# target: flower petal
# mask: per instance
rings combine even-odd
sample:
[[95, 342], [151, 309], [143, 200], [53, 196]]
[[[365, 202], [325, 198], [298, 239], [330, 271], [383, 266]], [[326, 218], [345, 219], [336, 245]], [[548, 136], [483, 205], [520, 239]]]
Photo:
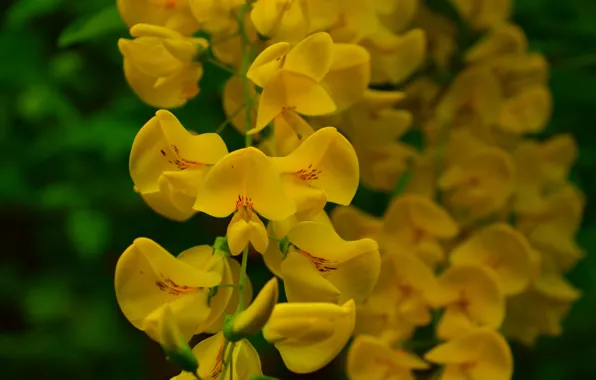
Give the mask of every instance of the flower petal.
[[247, 72], [246, 76], [254, 82], [257, 86], [264, 88], [269, 82], [275, 73], [280, 70], [284, 62], [284, 59], [290, 50], [290, 44], [286, 42], [279, 42], [268, 47], [257, 56]]

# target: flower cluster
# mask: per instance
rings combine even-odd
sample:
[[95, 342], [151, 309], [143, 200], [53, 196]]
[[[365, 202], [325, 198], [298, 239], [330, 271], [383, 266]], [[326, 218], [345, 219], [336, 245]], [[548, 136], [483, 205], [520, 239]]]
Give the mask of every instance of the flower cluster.
[[[444, 0], [457, 17], [451, 19], [419, 0], [118, 0], [118, 8], [134, 39], [120, 39], [126, 79], [139, 98], [160, 110], [139, 130], [131, 150], [129, 168], [136, 190], [152, 210], [167, 218], [183, 222], [199, 212], [230, 220], [225, 235], [216, 237], [213, 246], [195, 246], [175, 256], [149, 238], [137, 238], [118, 260], [115, 277], [116, 298], [127, 320], [163, 346], [165, 354], [184, 371], [175, 379], [263, 379], [259, 356], [247, 338], [261, 331], [265, 339], [276, 347], [289, 371], [308, 374], [328, 364], [355, 335], [348, 354], [347, 372], [350, 379], [414, 379], [414, 371], [436, 372], [442, 379], [509, 380], [513, 374], [513, 361], [506, 337], [532, 344], [539, 335], [559, 335], [562, 319], [580, 293], [562, 277], [584, 254], [574, 241], [583, 209], [583, 196], [566, 178], [577, 153], [572, 137], [564, 135], [541, 141], [532, 136], [545, 129], [551, 110], [547, 62], [540, 54], [529, 52], [523, 31], [509, 21], [510, 0]], [[223, 90], [222, 105], [230, 124], [245, 137], [245, 148], [230, 151], [218, 133], [189, 132], [168, 109], [180, 107], [197, 95], [206, 60], [231, 72]], [[382, 218], [350, 205], [361, 181], [364, 187], [393, 196]], [[250, 303], [253, 291], [246, 270], [250, 248], [259, 253], [274, 276]], [[196, 334], [213, 334], [191, 349], [187, 343]], [[278, 303], [278, 278], [283, 280], [287, 302]], [[431, 331], [431, 341], [420, 341], [418, 332]], [[405, 143], [408, 137], [418, 137], [422, 144]]]

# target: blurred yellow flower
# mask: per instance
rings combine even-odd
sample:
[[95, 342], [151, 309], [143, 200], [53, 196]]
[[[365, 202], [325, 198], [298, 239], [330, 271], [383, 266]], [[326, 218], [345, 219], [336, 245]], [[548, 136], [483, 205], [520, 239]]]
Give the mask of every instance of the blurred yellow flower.
[[436, 332], [437, 336], [446, 339], [455, 338], [472, 330], [479, 326], [487, 326], [495, 329], [500, 327], [504, 317], [505, 311], [504, 298], [499, 288], [495, 273], [477, 265], [463, 264], [449, 267], [438, 279], [438, 287], [435, 292], [429, 294], [430, 301], [436, 306], [445, 308]]
[[134, 40], [121, 39], [117, 42], [124, 59], [124, 71], [126, 79], [133, 90], [142, 101], [156, 108], [173, 108], [180, 107], [200, 92], [197, 84], [203, 74], [202, 64], [194, 60], [199, 53], [208, 47], [208, 43], [206, 39], [186, 37], [179, 33], [164, 27], [145, 24], [137, 24], [129, 30]]
[[510, 380], [513, 374], [513, 360], [511, 351], [505, 339], [498, 332], [485, 328], [473, 330], [467, 334], [441, 344], [425, 354], [425, 359], [432, 362], [445, 365], [444, 370], [440, 378], [444, 380]]
[[117, 0], [117, 6], [121, 17], [128, 26], [131, 27], [137, 24], [147, 24], [159, 26], [163, 26], [189, 36], [193, 34], [199, 29], [199, 25], [190, 12], [189, 5], [189, 0]]
[[430, 366], [425, 362], [415, 355], [403, 350], [396, 350], [392, 349], [383, 342], [373, 337], [365, 335], [358, 335], [350, 347], [347, 359], [347, 366], [348, 378], [351, 380], [415, 380], [412, 370], [421, 370], [426, 369]]

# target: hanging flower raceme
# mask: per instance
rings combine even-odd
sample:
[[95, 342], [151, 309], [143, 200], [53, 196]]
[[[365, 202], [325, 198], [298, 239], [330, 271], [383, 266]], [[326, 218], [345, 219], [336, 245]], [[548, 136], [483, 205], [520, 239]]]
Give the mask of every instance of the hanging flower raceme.
[[289, 232], [287, 238], [290, 244], [281, 265], [281, 270], [284, 280], [286, 295], [289, 302], [320, 302], [343, 303], [352, 298], [357, 302], [367, 297], [372, 291], [378, 278], [380, 269], [380, 257], [377, 243], [371, 239], [362, 239], [354, 241], [345, 241], [338, 236], [331, 225], [314, 222], [307, 221], [296, 224]]
[[174, 115], [167, 111], [159, 110], [153, 118], [142, 127], [135, 138], [131, 151], [129, 163], [130, 173], [136, 189], [151, 208], [158, 213], [168, 218], [179, 221], [183, 221], [191, 217], [195, 212], [192, 208], [196, 198], [199, 186], [212, 165], [225, 156], [228, 152], [225, 144], [219, 135], [212, 133], [193, 135], [185, 129]]
[[203, 68], [200, 62], [195, 61], [196, 57], [209, 46], [206, 39], [186, 37], [179, 33], [166, 28], [147, 24], [138, 24], [129, 29], [135, 40], [120, 39], [118, 45], [124, 59], [124, 71], [126, 79], [133, 90], [142, 101], [156, 108], [174, 108], [182, 106], [190, 99], [195, 97], [199, 92], [198, 82], [203, 74]]
[[347, 371], [349, 380], [383, 380], [388, 379], [411, 380], [415, 380], [412, 370], [422, 370], [426, 369], [430, 366], [417, 356], [401, 349], [393, 349], [381, 341], [373, 337], [365, 335], [358, 335], [352, 344], [348, 353], [347, 362]]
[[239, 254], [250, 241], [261, 254], [267, 249], [268, 241], [267, 233], [264, 225], [256, 213], [270, 220], [282, 220], [294, 214], [296, 210], [293, 203], [287, 196], [274, 165], [266, 155], [252, 146], [230, 153], [217, 162], [206, 175], [199, 189], [194, 205], [194, 209], [219, 218], [235, 213], [228, 227], [227, 236], [230, 250], [233, 255]]
[[[192, 352], [199, 362], [199, 367], [197, 374], [201, 380], [251, 380], [253, 376], [262, 374], [260, 358], [256, 350], [248, 340], [244, 339], [235, 343], [226, 345], [224, 336], [221, 332], [200, 342], [193, 348]], [[173, 380], [196, 380], [196, 376], [187, 372], [183, 372], [179, 375], [171, 379]], [[230, 357], [230, 351], [232, 348], [231, 363], [225, 363]], [[227, 373], [223, 376], [224, 369], [228, 364]]]
[[286, 108], [307, 116], [318, 116], [332, 113], [348, 107], [361, 97], [369, 82], [369, 56], [364, 48], [351, 44], [334, 44], [329, 34], [321, 32], [309, 36], [292, 48], [288, 42], [282, 42], [271, 45], [260, 54], [251, 65], [247, 75], [256, 85], [263, 88], [260, 100], [256, 127], [248, 133], [256, 133], [264, 128]]
[[296, 373], [310, 373], [322, 368], [335, 358], [347, 342], [353, 332], [355, 321], [355, 306], [353, 301], [349, 300], [341, 306], [328, 303], [282, 303], [276, 305], [270, 318], [263, 330], [263, 337], [278, 349], [287, 368]]
[[296, 206], [297, 216], [302, 219], [309, 219], [321, 212], [327, 201], [348, 206], [357, 191], [359, 176], [358, 158], [350, 142], [333, 127], [326, 127], [317, 131], [307, 138], [291, 153], [284, 157], [275, 157], [271, 159], [276, 169], [281, 175], [282, 182], [289, 198], [293, 200]]
[[513, 373], [513, 361], [511, 351], [505, 339], [498, 332], [485, 328], [474, 330], [466, 334], [435, 347], [424, 355], [428, 361], [445, 365], [441, 379], [466, 380], [510, 380]]

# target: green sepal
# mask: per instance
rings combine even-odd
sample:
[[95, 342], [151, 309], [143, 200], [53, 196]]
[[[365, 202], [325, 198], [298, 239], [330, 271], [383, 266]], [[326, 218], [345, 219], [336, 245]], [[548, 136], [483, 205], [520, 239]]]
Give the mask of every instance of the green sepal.
[[219, 286], [214, 286], [216, 287], [209, 288], [208, 298], [207, 301], [209, 307], [210, 305], [210, 303], [213, 297], [214, 297], [218, 294], [219, 288]]
[[215, 241], [213, 244], [213, 254], [217, 251], [222, 252], [226, 257], [230, 257], [231, 255], [226, 237], [218, 236], [220, 237], [216, 237]]
[[283, 259], [285, 259], [286, 258], [288, 249], [291, 243], [290, 242], [287, 236], [285, 237], [279, 241], [279, 248], [282, 254]]
[[169, 360], [184, 371], [194, 373], [198, 371], [199, 364], [196, 358], [193, 354], [192, 351], [185, 341], [183, 348], [172, 350], [162, 346], [163, 351], [167, 358]]
[[234, 317], [229, 315], [224, 318], [224, 326], [222, 330], [225, 339], [231, 342], [236, 342], [241, 340], [247, 337], [247, 336], [243, 334], [239, 334], [233, 330], [233, 327]]

